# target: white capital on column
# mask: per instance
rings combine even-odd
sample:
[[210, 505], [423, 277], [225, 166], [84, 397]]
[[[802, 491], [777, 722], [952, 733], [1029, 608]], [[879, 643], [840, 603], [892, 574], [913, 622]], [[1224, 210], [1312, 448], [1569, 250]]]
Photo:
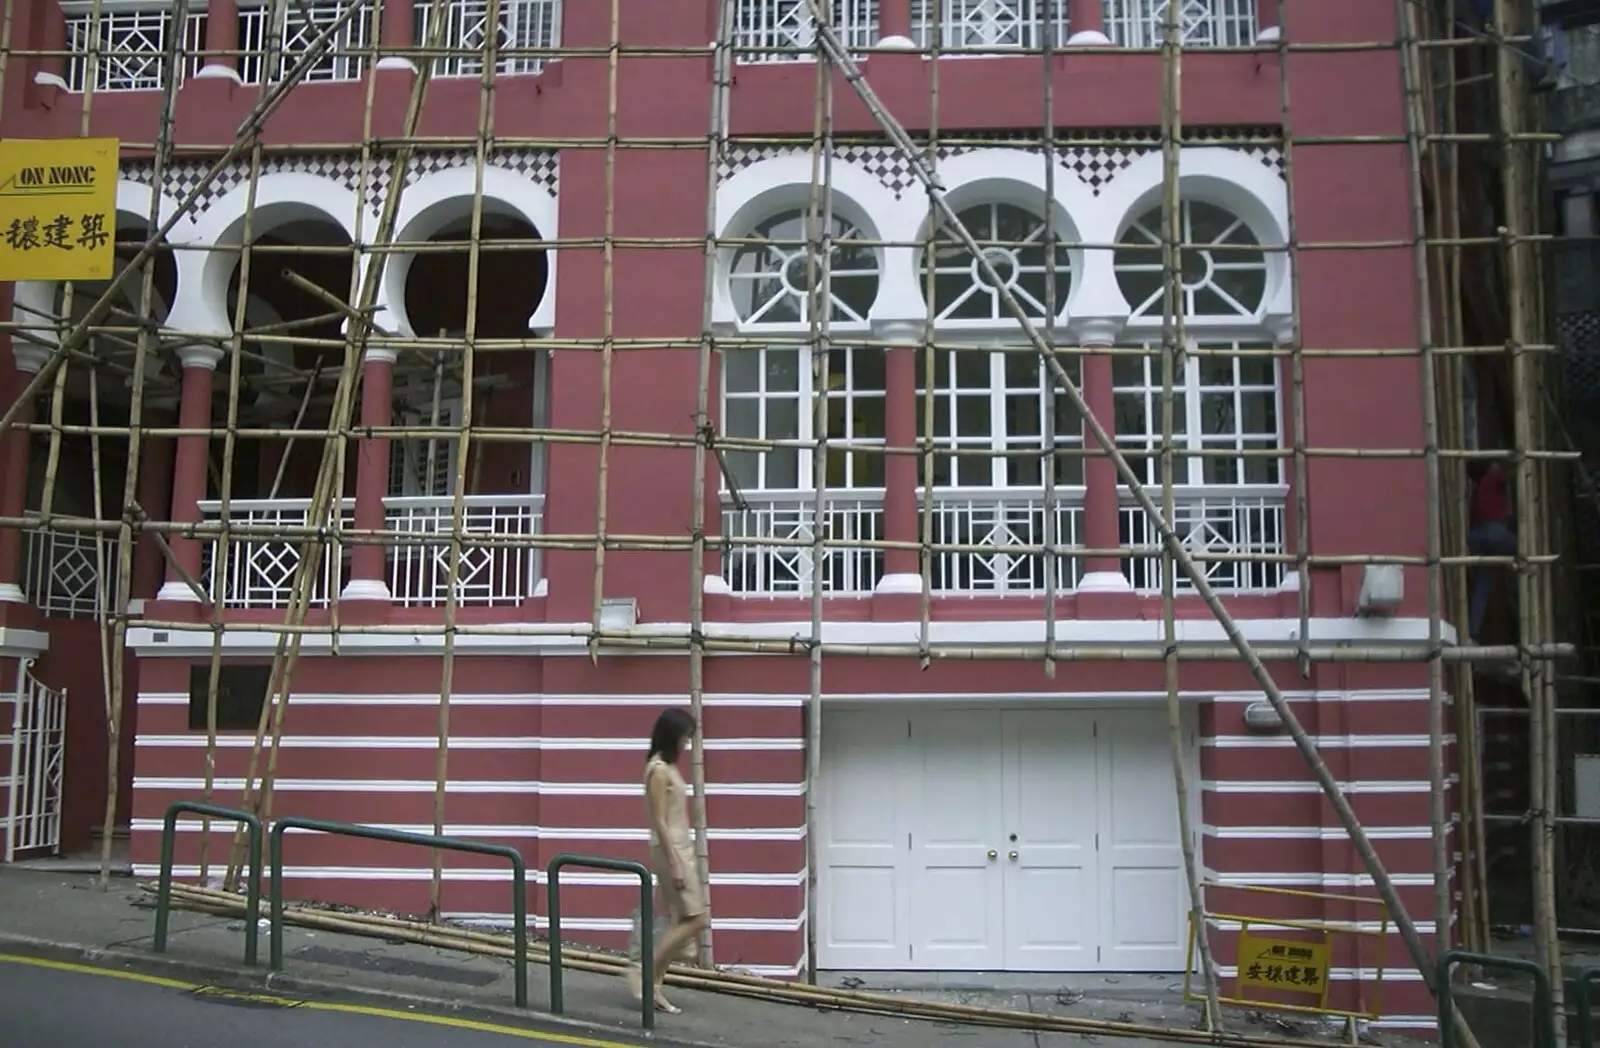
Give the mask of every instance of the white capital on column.
[[902, 319], [873, 320], [872, 327], [874, 336], [878, 339], [895, 344], [916, 345], [923, 342], [927, 323], [922, 319]]
[[398, 353], [397, 349], [386, 347], [370, 347], [365, 350], [363, 359], [364, 363], [386, 363], [393, 364], [397, 361]]
[[1068, 324], [1068, 330], [1072, 338], [1081, 346], [1107, 347], [1112, 346], [1126, 323], [1126, 318], [1121, 316], [1076, 316], [1071, 318]]
[[224, 354], [223, 350], [215, 346], [203, 344], [191, 344], [177, 348], [177, 354], [183, 368], [201, 368], [214, 371], [218, 365]]

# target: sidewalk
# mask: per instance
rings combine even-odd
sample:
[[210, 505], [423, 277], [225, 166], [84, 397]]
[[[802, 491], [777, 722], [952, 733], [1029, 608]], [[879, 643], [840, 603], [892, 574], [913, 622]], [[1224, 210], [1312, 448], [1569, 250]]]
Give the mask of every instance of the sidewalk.
[[[261, 985], [267, 974], [268, 940], [263, 928], [258, 969], [243, 968], [243, 921], [173, 909], [168, 952], [160, 957], [150, 951], [154, 923], [153, 897], [129, 878], [114, 878], [108, 891], [101, 893], [93, 876], [0, 868], [0, 951], [83, 960], [203, 983]], [[530, 1012], [514, 1010], [510, 963], [438, 948], [289, 927], [284, 934], [285, 971], [270, 980], [275, 990], [312, 997], [336, 997], [422, 1012], [459, 1013], [549, 1028], [547, 967], [529, 964]], [[683, 1015], [658, 1015], [655, 1042], [721, 1048], [817, 1048], [848, 1043], [889, 1048], [1074, 1048], [1092, 1045], [1155, 1048], [1167, 1042], [995, 1029], [842, 1012], [673, 988], [669, 993]], [[918, 997], [1076, 1017], [1138, 1022], [1178, 1029], [1193, 1027], [1196, 1013], [1182, 1002], [1176, 977], [1029, 976], [1005, 990], [972, 989], [972, 979], [929, 976], [913, 988]], [[569, 970], [564, 974], [567, 1017], [578, 1034], [641, 1040], [639, 1008], [615, 976]], [[1279, 1027], [1274, 1020], [1238, 1012], [1229, 1026], [1264, 1039], [1309, 1037], [1312, 1030]]]

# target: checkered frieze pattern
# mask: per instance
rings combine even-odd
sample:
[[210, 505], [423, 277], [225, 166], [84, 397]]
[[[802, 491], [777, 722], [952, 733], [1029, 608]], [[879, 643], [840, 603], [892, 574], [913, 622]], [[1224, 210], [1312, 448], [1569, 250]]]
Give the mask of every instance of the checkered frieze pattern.
[[[1125, 141], [1144, 140], [1149, 146], [1119, 146], [1114, 148], [1076, 145], [1059, 147], [1056, 152], [1062, 164], [1079, 176], [1096, 194], [1115, 176], [1141, 154], [1160, 149], [1158, 133], [1148, 129], [1087, 132], [1076, 133], [1063, 129], [1059, 136], [1069, 139], [1099, 137]], [[837, 160], [851, 163], [875, 177], [898, 198], [917, 185], [908, 158], [886, 143], [840, 143], [833, 154]], [[1229, 139], [1225, 147], [1245, 153], [1282, 176], [1283, 166], [1281, 147], [1269, 142], [1238, 144], [1240, 138], [1272, 139], [1276, 131], [1264, 129], [1188, 130], [1185, 137], [1195, 141]], [[746, 146], [732, 142], [719, 163], [719, 182], [756, 163], [782, 155], [804, 154], [810, 150], [807, 144], [799, 140], [792, 146], [764, 144]], [[965, 143], [956, 146], [938, 146], [936, 154], [942, 161], [984, 146]], [[1005, 145], [1017, 136], [999, 135], [961, 135], [965, 139], [989, 140], [1004, 148], [1030, 148]]]
[[[307, 174], [322, 178], [355, 192], [362, 182], [362, 166], [360, 154], [327, 152], [263, 157], [262, 175], [289, 172]], [[553, 194], [558, 190], [558, 154], [545, 149], [496, 150], [490, 154], [490, 163], [526, 178]], [[203, 181], [214, 160], [180, 160], [163, 170], [165, 193], [180, 203]], [[406, 172], [408, 186], [434, 171], [475, 164], [476, 156], [471, 150], [415, 152]], [[196, 211], [203, 211], [224, 195], [249, 181], [249, 161], [242, 160], [230, 164], [204, 188], [196, 203]], [[381, 209], [388, 187], [392, 161], [388, 156], [374, 157], [366, 174], [365, 203], [374, 211]], [[121, 164], [121, 176], [127, 180], [149, 185], [154, 170], [152, 161], [132, 161]]]

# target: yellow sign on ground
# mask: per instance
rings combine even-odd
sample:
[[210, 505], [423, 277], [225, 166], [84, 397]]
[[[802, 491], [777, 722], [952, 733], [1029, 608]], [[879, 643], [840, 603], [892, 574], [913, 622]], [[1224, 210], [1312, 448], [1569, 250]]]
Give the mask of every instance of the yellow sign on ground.
[[0, 140], [0, 281], [35, 280], [106, 280], [113, 275], [119, 140], [111, 139], [11, 140]]
[[1266, 938], [1242, 930], [1238, 939], [1238, 986], [1252, 986], [1320, 995], [1326, 990], [1331, 949], [1330, 944]]

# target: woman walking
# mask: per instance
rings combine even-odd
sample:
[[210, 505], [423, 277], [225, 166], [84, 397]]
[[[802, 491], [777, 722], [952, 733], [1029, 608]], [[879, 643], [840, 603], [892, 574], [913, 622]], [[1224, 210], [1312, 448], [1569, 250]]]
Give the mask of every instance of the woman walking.
[[[682, 709], [670, 708], [660, 714], [653, 729], [644, 774], [647, 819], [650, 827], [651, 858], [661, 900], [670, 923], [653, 951], [653, 992], [655, 1007], [672, 1015], [682, 1011], [665, 998], [661, 990], [668, 965], [687, 945], [697, 940], [709, 922], [709, 914], [698, 872], [698, 863], [688, 819], [685, 782], [676, 765], [681, 752], [690, 746], [697, 724]], [[642, 975], [636, 966], [627, 975], [636, 1000], [643, 997]]]

